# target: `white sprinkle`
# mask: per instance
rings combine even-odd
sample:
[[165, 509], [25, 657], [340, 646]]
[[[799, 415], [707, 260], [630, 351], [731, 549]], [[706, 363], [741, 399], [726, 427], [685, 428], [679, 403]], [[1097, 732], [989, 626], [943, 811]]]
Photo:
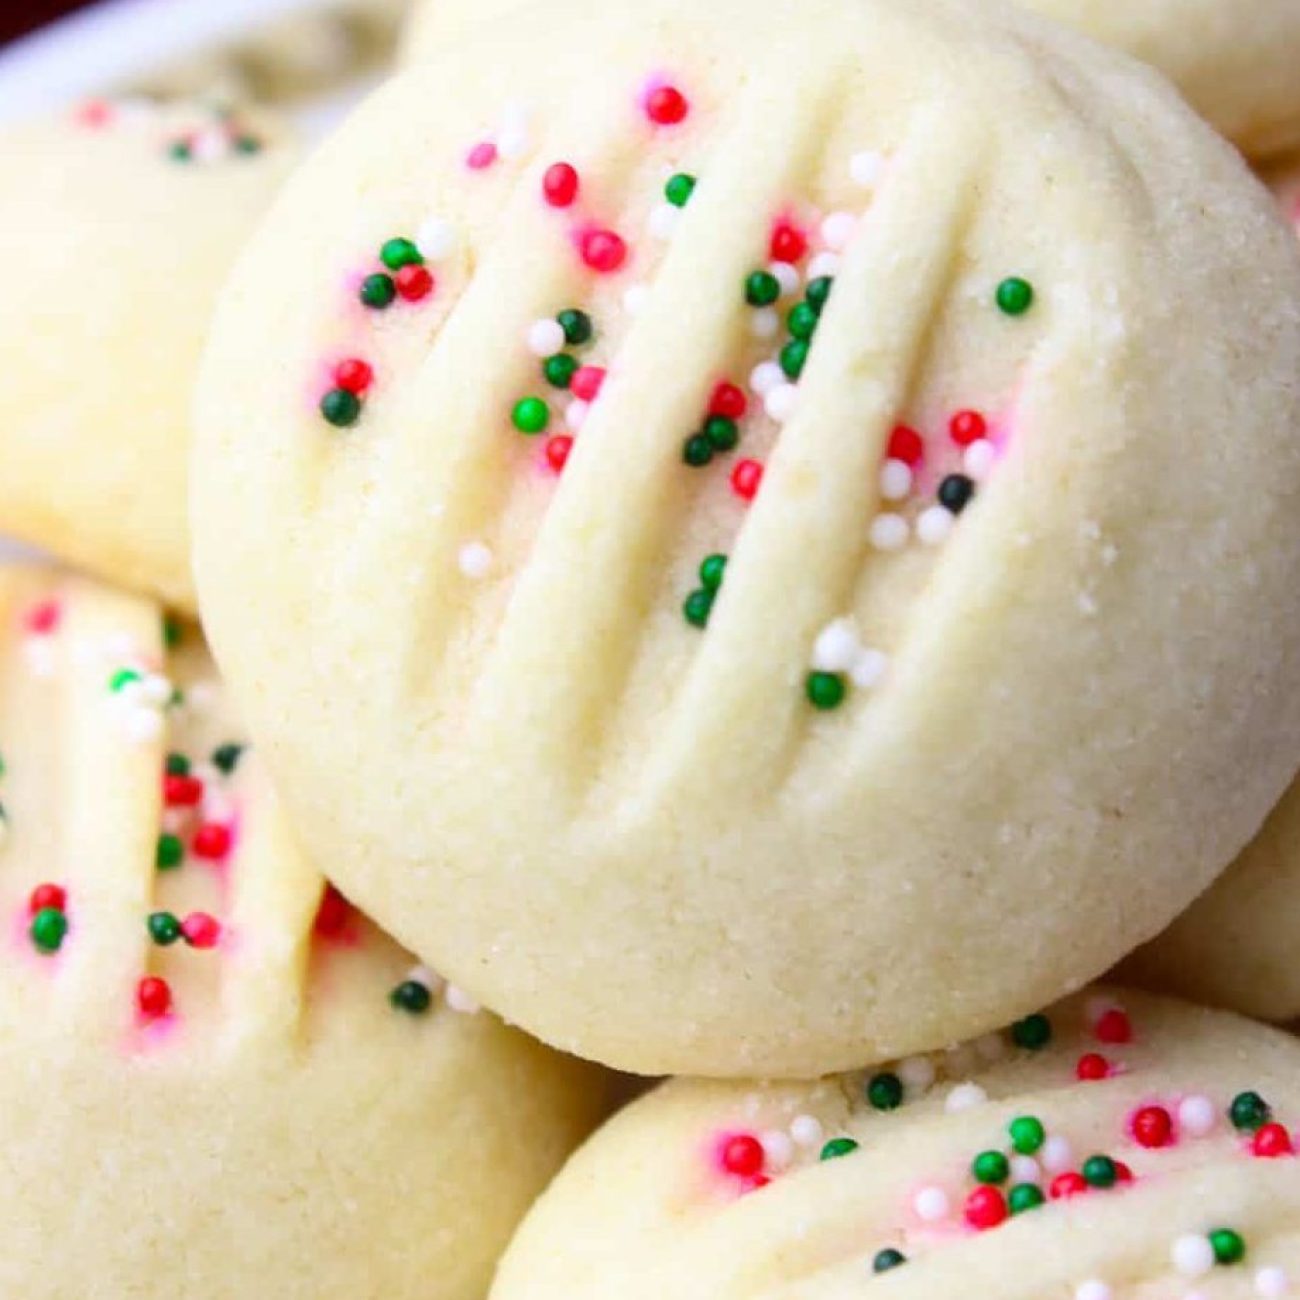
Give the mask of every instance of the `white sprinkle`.
[[1052, 1135], [1047, 1137], [1040, 1151], [1039, 1160], [1044, 1170], [1053, 1175], [1070, 1170], [1073, 1164], [1073, 1153], [1069, 1140], [1060, 1135]]
[[142, 699], [158, 708], [165, 706], [172, 699], [174, 692], [173, 684], [166, 678], [158, 674], [149, 673], [144, 675], [138, 686], [139, 692]]
[[1204, 1137], [1213, 1131], [1217, 1124], [1217, 1111], [1211, 1099], [1203, 1095], [1192, 1095], [1183, 1099], [1179, 1104], [1177, 1110], [1178, 1127], [1191, 1137]]
[[906, 546], [910, 535], [910, 527], [906, 519], [898, 514], [887, 512], [879, 515], [873, 520], [869, 532], [869, 540], [875, 549], [883, 551], [897, 551]]
[[772, 262], [768, 268], [769, 272], [778, 281], [782, 296], [792, 295], [801, 286], [801, 276], [797, 267], [788, 262]]
[[784, 373], [777, 362], [765, 361], [756, 366], [750, 375], [749, 386], [754, 393], [761, 397], [765, 397], [774, 389], [785, 382]]
[[761, 1133], [760, 1140], [764, 1153], [765, 1166], [774, 1171], [787, 1169], [794, 1159], [795, 1149], [794, 1142], [790, 1135], [780, 1130], [772, 1130]]
[[1099, 1280], [1089, 1280], [1079, 1285], [1075, 1291], [1075, 1300], [1113, 1300], [1113, 1289], [1106, 1283]]
[[447, 1007], [455, 1012], [463, 1014], [474, 1014], [480, 1010], [480, 1005], [466, 992], [453, 984], [447, 984], [445, 992], [445, 999]]
[[529, 114], [526, 108], [519, 104], [511, 104], [506, 107], [501, 126], [495, 140], [499, 155], [505, 159], [513, 159], [522, 157], [528, 152], [530, 145]]
[[1007, 1049], [1005, 1040], [1002, 1035], [995, 1033], [989, 1033], [975, 1040], [973, 1045], [980, 1059], [987, 1063], [997, 1062], [1005, 1056]]
[[833, 277], [838, 273], [840, 262], [838, 255], [832, 252], [824, 252], [815, 256], [810, 262], [807, 273], [810, 280], [826, 277]]
[[794, 413], [798, 398], [798, 391], [795, 385], [783, 381], [769, 391], [764, 398], [764, 407], [768, 416], [779, 423], [785, 423]]
[[824, 1131], [822, 1124], [813, 1115], [803, 1114], [796, 1117], [791, 1123], [789, 1127], [790, 1134], [795, 1143], [801, 1147], [808, 1148], [819, 1147], [823, 1141]]
[[870, 689], [878, 685], [888, 670], [889, 657], [877, 649], [863, 648], [851, 668], [851, 678], [855, 686], [862, 689]]
[[651, 212], [648, 222], [648, 227], [652, 236], [663, 241], [670, 240], [676, 232], [683, 210], [667, 202], [657, 205]]
[[128, 739], [137, 744], [149, 743], [159, 738], [163, 729], [162, 717], [158, 710], [146, 707], [137, 707], [126, 713], [123, 720], [124, 731]]
[[851, 669], [861, 650], [858, 633], [851, 619], [841, 617], [826, 625], [816, 638], [811, 658], [811, 667], [818, 672], [844, 673]]
[[161, 819], [161, 831], [170, 834], [180, 834], [186, 829], [191, 819], [190, 810], [184, 808], [170, 807], [163, 809]]
[[916, 520], [916, 532], [919, 540], [924, 544], [933, 546], [941, 544], [949, 537], [956, 518], [944, 507], [936, 505], [925, 510]]
[[922, 1094], [934, 1085], [936, 1075], [935, 1064], [927, 1056], [913, 1056], [902, 1060], [897, 1067], [897, 1075], [911, 1093]]
[[978, 482], [984, 480], [992, 468], [996, 458], [996, 451], [991, 441], [985, 438], [977, 440], [966, 448], [963, 455], [963, 469], [967, 475]]
[[529, 351], [539, 357], [548, 358], [562, 351], [566, 342], [564, 330], [555, 319], [538, 319], [529, 326], [526, 336], [526, 341]]
[[965, 1082], [955, 1086], [949, 1091], [944, 1104], [945, 1112], [949, 1114], [960, 1113], [985, 1104], [989, 1100], [986, 1091], [979, 1085], [973, 1082]]
[[105, 638], [103, 644], [103, 650], [106, 657], [111, 659], [130, 660], [137, 658], [139, 652], [135, 642], [128, 634], [119, 632]]
[[950, 1212], [950, 1202], [947, 1193], [940, 1187], [931, 1186], [920, 1189], [913, 1197], [913, 1207], [917, 1215], [923, 1222], [932, 1223], [940, 1222], [948, 1217]]
[[894, 501], [901, 500], [907, 497], [911, 491], [913, 483], [913, 472], [905, 462], [895, 459], [887, 459], [882, 465], [879, 477], [879, 488], [881, 495], [885, 500]]
[[204, 679], [191, 684], [185, 691], [185, 705], [193, 715], [202, 716], [210, 713], [216, 704], [220, 693], [216, 682], [210, 679]]
[[35, 678], [49, 678], [55, 676], [56, 662], [51, 636], [46, 635], [35, 635], [24, 638], [23, 651], [28, 670]]
[[222, 158], [229, 152], [229, 141], [223, 132], [213, 129], [201, 131], [193, 140], [191, 147], [193, 159], [198, 162], [212, 162]]
[[875, 188], [884, 170], [885, 162], [883, 155], [874, 151], [867, 150], [855, 154], [850, 161], [850, 176], [854, 183], [864, 188]]
[[429, 990], [431, 994], [436, 994], [442, 990], [444, 982], [438, 974], [426, 966], [422, 965], [415, 965], [408, 971], [405, 978], [408, 981], [420, 984]]
[[1276, 1266], [1269, 1266], [1258, 1269], [1254, 1278], [1254, 1288], [1257, 1295], [1267, 1300], [1276, 1300], [1289, 1294], [1289, 1280], [1284, 1270]]
[[566, 408], [565, 419], [571, 431], [576, 432], [583, 426], [589, 414], [590, 408], [590, 403], [581, 399], [574, 398]]
[[623, 307], [628, 314], [635, 316], [643, 310], [650, 296], [649, 286], [637, 284], [627, 288], [623, 296]]
[[234, 820], [235, 810], [234, 802], [228, 794], [218, 786], [205, 784], [202, 805], [203, 820], [210, 822], [228, 823]]
[[1212, 1244], [1205, 1235], [1187, 1234], [1176, 1239], [1171, 1247], [1170, 1258], [1176, 1270], [1182, 1275], [1188, 1277], [1202, 1277], [1213, 1269], [1216, 1259]]
[[822, 239], [829, 249], [838, 252], [846, 248], [852, 239], [857, 226], [857, 219], [852, 213], [841, 211], [828, 215], [821, 224]]
[[458, 567], [464, 576], [476, 580], [485, 577], [490, 570], [493, 558], [491, 550], [483, 542], [473, 541], [461, 546], [458, 555]]
[[438, 261], [447, 258], [455, 251], [458, 244], [457, 229], [451, 222], [436, 216], [425, 220], [418, 230], [415, 241], [420, 252], [428, 261]]
[[767, 340], [775, 337], [780, 329], [780, 316], [774, 308], [769, 307], [753, 310], [749, 314], [748, 323], [750, 335], [759, 340]]
[[1009, 1161], [1011, 1181], [1013, 1185], [1018, 1184], [1038, 1185], [1042, 1177], [1042, 1172], [1037, 1160], [1031, 1156], [1016, 1154], [1011, 1156]]

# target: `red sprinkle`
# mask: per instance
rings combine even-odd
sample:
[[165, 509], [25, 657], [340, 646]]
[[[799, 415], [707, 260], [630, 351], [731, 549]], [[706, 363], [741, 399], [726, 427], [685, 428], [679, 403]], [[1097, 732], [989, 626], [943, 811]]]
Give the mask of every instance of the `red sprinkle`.
[[561, 208], [568, 207], [576, 200], [580, 185], [579, 176], [575, 168], [567, 162], [556, 162], [549, 167], [544, 174], [542, 182], [543, 197], [550, 206]]
[[1081, 1174], [1076, 1172], [1067, 1172], [1059, 1175], [1051, 1182], [1049, 1189], [1049, 1195], [1052, 1200], [1065, 1199], [1086, 1193], [1088, 1189], [1088, 1184]]
[[172, 1006], [172, 993], [167, 981], [157, 977], [145, 977], [138, 982], [136, 993], [136, 1000], [139, 1011], [147, 1020], [156, 1020], [168, 1014]]
[[545, 454], [549, 465], [557, 474], [563, 470], [571, 452], [574, 440], [571, 435], [554, 435], [548, 439], [545, 446]]
[[405, 265], [398, 270], [395, 277], [397, 292], [405, 301], [416, 302], [425, 298], [433, 291], [435, 284], [433, 276], [426, 267], [418, 265]]
[[721, 1152], [721, 1163], [726, 1172], [743, 1178], [756, 1178], [761, 1172], [766, 1158], [761, 1142], [755, 1137], [749, 1134], [738, 1134], [726, 1140]]
[[720, 416], [737, 421], [743, 418], [748, 408], [748, 401], [742, 389], [728, 381], [720, 381], [715, 387], [709, 401], [708, 412], [711, 416]]
[[616, 232], [600, 229], [595, 229], [585, 232], [580, 238], [580, 252], [584, 263], [592, 269], [603, 274], [616, 272], [626, 260], [627, 248], [625, 241]]
[[76, 113], [76, 121], [83, 126], [98, 128], [107, 125], [113, 116], [113, 109], [111, 104], [103, 100], [95, 99], [86, 102], [79, 107]]
[[181, 931], [184, 938], [189, 945], [197, 949], [210, 949], [216, 946], [221, 936], [222, 930], [221, 922], [206, 912], [192, 912], [181, 923]]
[[37, 603], [26, 612], [25, 625], [28, 632], [39, 635], [47, 635], [55, 631], [60, 619], [60, 606], [57, 601], [50, 600]]
[[1270, 1123], [1261, 1127], [1254, 1136], [1252, 1143], [1253, 1154], [1258, 1157], [1269, 1159], [1294, 1155], [1294, 1147], [1290, 1134], [1286, 1127], [1278, 1123]]
[[730, 481], [734, 492], [745, 501], [752, 501], [760, 488], [765, 468], [760, 462], [750, 459], [741, 459], [733, 468]]
[[1000, 1190], [991, 1186], [981, 1186], [970, 1193], [965, 1204], [965, 1218], [970, 1225], [980, 1231], [984, 1231], [997, 1227], [1007, 1219], [1009, 1211], [1004, 1197]]
[[579, 399], [589, 402], [594, 401], [599, 393], [606, 375], [605, 368], [594, 366], [582, 366], [575, 371], [571, 378], [570, 391]]
[[193, 836], [191, 847], [196, 857], [212, 861], [221, 861], [230, 851], [232, 836], [228, 827], [217, 823], [204, 823], [198, 827]]
[[1123, 1010], [1115, 1008], [1103, 1013], [1095, 1023], [1094, 1032], [1099, 1042], [1107, 1044], [1126, 1044], [1132, 1041], [1132, 1026], [1128, 1016]]
[[34, 888], [30, 894], [28, 906], [31, 916], [45, 909], [51, 909], [61, 912], [65, 911], [67, 898], [66, 891], [63, 887], [52, 883], [42, 883]]
[[978, 412], [971, 410], [962, 410], [953, 415], [949, 423], [949, 431], [954, 442], [960, 446], [967, 446], [986, 437], [987, 427], [984, 417]]
[[493, 165], [498, 155], [496, 145], [490, 141], [483, 141], [474, 145], [470, 150], [466, 158], [466, 165], [472, 170], [483, 170]]
[[892, 430], [887, 447], [887, 458], [901, 461], [913, 468], [920, 463], [924, 454], [924, 441], [917, 431], [906, 425], [898, 425]]
[[204, 786], [202, 781], [192, 776], [169, 773], [163, 775], [163, 796], [165, 804], [170, 807], [195, 807], [202, 801]]
[[645, 101], [645, 111], [650, 120], [658, 125], [675, 125], [684, 120], [689, 112], [689, 105], [684, 95], [673, 86], [661, 86], [650, 92]]
[[322, 897], [314, 924], [315, 933], [319, 936], [327, 938], [337, 938], [341, 936], [347, 925], [352, 911], [350, 903], [331, 885], [327, 885]]
[[363, 395], [373, 383], [373, 369], [367, 362], [358, 358], [350, 358], [339, 362], [334, 371], [335, 382], [338, 387], [357, 396]]
[[788, 221], [783, 220], [776, 223], [772, 231], [769, 248], [771, 259], [778, 262], [797, 263], [805, 256], [808, 246], [808, 241], [804, 232]]
[[1168, 1110], [1163, 1107], [1154, 1105], [1140, 1108], [1132, 1117], [1131, 1130], [1134, 1138], [1141, 1147], [1152, 1149], [1168, 1146], [1173, 1138], [1173, 1120]]
[[1096, 1053], [1089, 1053], [1080, 1057], [1076, 1065], [1076, 1076], [1083, 1081], [1099, 1081], [1108, 1078], [1110, 1073], [1110, 1065], [1104, 1056]]
[[1121, 1183], [1132, 1183], [1134, 1176], [1131, 1167], [1121, 1161], [1116, 1160], [1114, 1163], [1116, 1173], [1117, 1181]]

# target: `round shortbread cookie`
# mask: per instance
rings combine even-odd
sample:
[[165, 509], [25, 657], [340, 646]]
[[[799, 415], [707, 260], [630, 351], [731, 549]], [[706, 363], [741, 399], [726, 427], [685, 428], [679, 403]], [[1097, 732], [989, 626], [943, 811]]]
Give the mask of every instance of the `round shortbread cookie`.
[[523, 1212], [602, 1112], [604, 1085], [595, 1069], [556, 1055], [501, 1023], [421, 967], [330, 890], [294, 847], [267, 784], [230, 721], [198, 635], [167, 624], [168, 651], [159, 607], [49, 570], [0, 568], [0, 798], [3, 802], [0, 903], [8, 919], [0, 992], [0, 1175], [8, 1192], [0, 1242], [0, 1294], [37, 1300], [179, 1294], [199, 1298], [482, 1298], [498, 1256]]
[[[1294, 0], [1074, 0], [1018, 0], [1022, 5], [1141, 58], [1169, 76], [1198, 111], [1252, 156], [1275, 156], [1300, 142], [1300, 5]], [[407, 62], [425, 61], [449, 38], [456, 37], [486, 21], [511, 18], [536, 0], [423, 0], [412, 9], [403, 43]], [[608, 4], [611, 0], [590, 0], [591, 6]]]
[[238, 251], [299, 155], [280, 125], [261, 116], [229, 115], [193, 104], [161, 107], [144, 100], [89, 102], [59, 118], [5, 129], [0, 184], [0, 239], [11, 252], [0, 324], [0, 349], [8, 360], [4, 416], [0, 424], [0, 529], [104, 576], [193, 610], [186, 509], [192, 389], [215, 297]]
[[1251, 1300], [1300, 1295], [1300, 1176], [1290, 1127], [1300, 1121], [1300, 1047], [1294, 1039], [1231, 1016], [1133, 994], [1084, 997], [948, 1053], [911, 1058], [879, 1070], [797, 1085], [671, 1081], [617, 1116], [579, 1151], [529, 1215], [501, 1265], [492, 1300], [748, 1300], [816, 1300], [881, 1295], [907, 1300]]
[[200, 389], [194, 511], [204, 620], [316, 860], [364, 907], [488, 1004], [553, 1043], [639, 1072], [806, 1075], [955, 1041], [1075, 989], [1167, 924], [1253, 836], [1294, 771], [1300, 703], [1288, 690], [1300, 666], [1300, 391], [1300, 251], [1241, 161], [1149, 70], [1023, 13], [959, 1], [662, 0], [603, 12], [572, 42], [561, 6], [529, 11], [380, 93], [295, 179], [247, 252], [220, 307]]

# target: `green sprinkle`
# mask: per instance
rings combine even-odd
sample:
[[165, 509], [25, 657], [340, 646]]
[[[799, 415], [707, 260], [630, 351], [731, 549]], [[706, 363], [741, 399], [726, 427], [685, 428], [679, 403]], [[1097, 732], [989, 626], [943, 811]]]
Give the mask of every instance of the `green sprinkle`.
[[263, 145], [261, 140], [251, 135], [244, 134], [237, 137], [234, 142], [234, 146], [237, 152], [244, 155], [255, 155], [262, 151]]
[[781, 351], [779, 359], [781, 367], [786, 376], [793, 380], [797, 380], [802, 373], [807, 361], [810, 346], [807, 340], [795, 339], [786, 344]]
[[423, 983], [415, 980], [406, 980], [396, 986], [389, 994], [389, 1001], [393, 1008], [412, 1014], [422, 1014], [428, 1011], [432, 1001], [430, 991]]
[[1015, 1023], [1011, 1029], [1011, 1035], [1014, 1043], [1019, 1047], [1036, 1051], [1046, 1047], [1051, 1040], [1052, 1030], [1050, 1020], [1044, 1015], [1037, 1013]]
[[1245, 1091], [1233, 1098], [1228, 1113], [1232, 1124], [1239, 1131], [1254, 1132], [1270, 1122], [1272, 1117], [1271, 1107], [1257, 1091]]
[[703, 588], [692, 591], [683, 603], [683, 614], [687, 622], [693, 626], [702, 628], [707, 625], [715, 598], [715, 592]]
[[728, 417], [715, 415], [708, 418], [703, 431], [711, 446], [716, 452], [725, 452], [733, 450], [739, 442], [739, 431], [736, 422]]
[[189, 758], [182, 754], [173, 752], [168, 754], [165, 761], [165, 769], [168, 775], [183, 776], [188, 776], [191, 770], [191, 764]]
[[42, 954], [55, 954], [61, 947], [68, 931], [68, 922], [63, 912], [55, 908], [47, 907], [39, 910], [32, 919], [30, 927], [30, 936], [34, 945]]
[[179, 617], [167, 610], [162, 617], [162, 634], [165, 647], [169, 649], [176, 649], [183, 641], [183, 624]]
[[877, 1274], [889, 1271], [906, 1263], [906, 1256], [896, 1249], [892, 1248], [887, 1248], [877, 1252], [872, 1261], [872, 1271]]
[[1007, 1202], [1011, 1214], [1016, 1215], [1042, 1206], [1045, 1202], [1045, 1196], [1039, 1187], [1027, 1183], [1013, 1186], [1008, 1193]]
[[1011, 1121], [1008, 1127], [1008, 1132], [1013, 1147], [1018, 1154], [1031, 1155], [1037, 1152], [1044, 1144], [1046, 1137], [1045, 1129], [1040, 1120], [1032, 1116], [1021, 1116]]
[[214, 749], [211, 755], [211, 761], [223, 774], [228, 776], [234, 771], [240, 760], [245, 748], [241, 743], [227, 742]]
[[702, 468], [710, 463], [714, 454], [714, 448], [707, 435], [701, 433], [692, 436], [685, 441], [683, 448], [683, 459], [687, 465], [697, 468]]
[[978, 1182], [989, 1185], [1000, 1185], [1009, 1177], [1010, 1167], [1008, 1159], [1002, 1152], [994, 1150], [986, 1150], [975, 1157], [971, 1167], [973, 1175]]
[[181, 864], [183, 857], [183, 844], [179, 837], [171, 834], [161, 834], [157, 842], [156, 855], [156, 865], [159, 870], [167, 870], [176, 868]]
[[833, 284], [833, 277], [823, 276], [814, 279], [809, 282], [805, 291], [805, 300], [819, 316], [830, 295]]
[[577, 346], [590, 341], [593, 336], [593, 328], [591, 318], [584, 312], [578, 309], [572, 308], [560, 311], [555, 318], [563, 330], [568, 345]]
[[819, 316], [819, 311], [806, 301], [797, 304], [791, 308], [787, 318], [787, 322], [790, 333], [795, 339], [810, 340], [815, 332]]
[[668, 180], [664, 189], [664, 195], [668, 202], [678, 208], [684, 207], [691, 197], [697, 182], [695, 177], [686, 173], [677, 173]]
[[776, 277], [769, 272], [760, 270], [752, 272], [746, 279], [744, 288], [745, 298], [749, 305], [756, 307], [765, 307], [775, 303], [780, 294], [780, 285]]
[[147, 928], [150, 936], [155, 943], [164, 947], [174, 944], [181, 936], [181, 924], [174, 914], [163, 910], [150, 915], [147, 920]]
[[1230, 1229], [1217, 1229], [1209, 1233], [1208, 1237], [1217, 1263], [1224, 1266], [1236, 1264], [1242, 1261], [1246, 1254], [1246, 1243], [1240, 1233]]
[[869, 1081], [866, 1090], [867, 1099], [872, 1107], [879, 1111], [891, 1111], [900, 1107], [904, 1099], [904, 1090], [902, 1082], [897, 1075], [887, 1072], [875, 1074]]
[[722, 582], [727, 562], [727, 555], [716, 553], [708, 556], [702, 561], [699, 570], [699, 577], [705, 589], [716, 593]]
[[558, 389], [568, 389], [574, 375], [579, 367], [578, 361], [568, 354], [559, 353], [543, 360], [542, 371], [547, 382]]
[[827, 711], [837, 709], [846, 697], [844, 678], [840, 674], [814, 671], [808, 674], [805, 686], [807, 698], [816, 709]]
[[340, 428], [351, 427], [357, 423], [361, 412], [361, 401], [357, 395], [344, 389], [336, 388], [328, 391], [321, 400], [319, 408], [322, 416], [330, 425]]
[[1086, 1183], [1094, 1188], [1107, 1189], [1113, 1187], [1118, 1179], [1118, 1171], [1114, 1160], [1104, 1155], [1094, 1155], [1084, 1162], [1081, 1172]]
[[131, 669], [119, 669], [111, 676], [109, 684], [110, 690], [116, 693], [122, 691], [127, 685], [141, 681], [140, 673]]
[[366, 306], [373, 309], [387, 308], [393, 301], [396, 295], [396, 287], [392, 277], [384, 273], [376, 273], [364, 278], [359, 293], [360, 301]]
[[190, 162], [193, 157], [193, 150], [190, 142], [183, 140], [177, 140], [170, 145], [168, 152], [171, 159], [180, 162]]
[[1032, 285], [1021, 277], [1009, 277], [999, 284], [996, 291], [996, 303], [1000, 310], [1010, 316], [1019, 316], [1029, 309], [1033, 302], [1034, 292]]
[[832, 1139], [824, 1144], [820, 1154], [821, 1161], [825, 1161], [846, 1156], [857, 1150], [859, 1145], [856, 1140], [846, 1137]]
[[517, 401], [512, 413], [512, 421], [517, 430], [527, 435], [535, 435], [544, 431], [549, 423], [550, 417], [549, 407], [543, 399], [534, 396], [530, 396]]
[[409, 265], [422, 265], [425, 260], [415, 243], [406, 238], [398, 237], [386, 241], [380, 251], [380, 259], [388, 269], [395, 271]]

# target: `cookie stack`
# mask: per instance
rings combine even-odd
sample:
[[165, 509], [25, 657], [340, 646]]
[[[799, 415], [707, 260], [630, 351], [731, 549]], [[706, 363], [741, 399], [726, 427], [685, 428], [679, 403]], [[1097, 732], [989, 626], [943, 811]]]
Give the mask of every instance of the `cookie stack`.
[[[145, 597], [40, 568], [9, 573], [9, 659], [10, 1049], [11, 1178], [23, 1190], [0, 1290], [26, 1296], [198, 1296], [481, 1297], [525, 1208], [606, 1108], [607, 1074], [676, 1075], [601, 1129], [536, 1204], [496, 1272], [495, 1299], [900, 1296], [1099, 1300], [1300, 1295], [1299, 1045], [1288, 1035], [1165, 994], [1283, 1022], [1300, 1014], [1289, 921], [1300, 890], [1300, 692], [1300, 243], [1234, 144], [1284, 190], [1288, 149], [1300, 149], [1300, 10], [1288, 0], [1133, 4], [1124, 16], [1061, 0], [1012, 9], [990, 0], [562, 0], [428, 1], [407, 36], [407, 68], [304, 163], [280, 126], [256, 113], [101, 102], [14, 137], [1, 215], [24, 250], [2, 326], [15, 367], [0, 526]], [[199, 614], [237, 708], [227, 714], [198, 636], [152, 602]], [[91, 283], [72, 309], [52, 286]]]

